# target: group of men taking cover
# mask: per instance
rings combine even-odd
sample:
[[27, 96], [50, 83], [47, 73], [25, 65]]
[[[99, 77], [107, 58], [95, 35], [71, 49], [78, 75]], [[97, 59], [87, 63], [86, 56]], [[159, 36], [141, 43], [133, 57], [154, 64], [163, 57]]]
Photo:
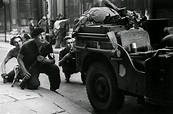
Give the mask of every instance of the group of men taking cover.
[[[22, 38], [19, 36], [15, 36], [10, 40], [10, 44], [16, 47], [10, 50], [1, 65], [2, 73], [1, 75], [4, 80], [7, 80], [3, 83], [9, 82], [13, 82], [15, 77], [14, 77], [16, 72], [13, 70], [7, 74], [6, 71], [5, 65], [12, 57], [17, 58], [18, 64], [18, 69], [19, 71], [18, 78], [24, 80], [19, 84], [21, 88], [22, 89], [26, 88], [31, 89], [36, 89], [40, 86], [39, 75], [40, 73], [44, 73], [49, 76], [48, 77], [50, 84], [50, 90], [55, 91], [59, 89], [61, 80], [60, 77], [60, 72], [59, 68], [55, 63], [55, 57], [54, 57], [52, 45], [45, 39], [46, 35], [44, 29], [42, 28], [37, 28], [33, 30], [32, 35], [31, 33], [32, 38], [25, 42], [22, 42]], [[66, 47], [60, 52], [59, 65], [63, 67], [63, 71], [65, 72], [66, 80], [68, 83], [69, 81], [70, 75], [75, 72], [75, 61], [74, 59], [75, 57], [73, 53], [74, 40], [70, 36], [66, 36], [64, 39], [66, 42]]]
[[[49, 76], [48, 77], [50, 84], [50, 90], [54, 91], [57, 89], [59, 89], [61, 80], [60, 77], [60, 72], [59, 68], [55, 63], [55, 58], [53, 53], [53, 49], [51, 45], [45, 38], [46, 37], [45, 30], [42, 28], [36, 28], [32, 31], [31, 36], [33, 38], [22, 44], [17, 40], [22, 40], [19, 38], [15, 38], [15, 37], [11, 39], [15, 43], [11, 45], [17, 46], [12, 50], [15, 50], [15, 55], [10, 55], [10, 51], [7, 55], [7, 56], [2, 63], [1, 67], [3, 71], [1, 76], [5, 79], [11, 83], [14, 79], [15, 72], [13, 71], [7, 74], [5, 70], [5, 65], [8, 61], [10, 59], [13, 57], [17, 58], [18, 63], [19, 67], [18, 66], [20, 78], [24, 79], [23, 80], [20, 84], [21, 89], [27, 88], [32, 89], [36, 89], [40, 86], [39, 75], [40, 73], [44, 73]], [[117, 24], [122, 23], [126, 23], [126, 18], [122, 18], [121, 16], [131, 15], [132, 14], [128, 14], [127, 10], [124, 9], [126, 8], [118, 8], [108, 0], [102, 0], [102, 1], [104, 5], [103, 7], [94, 7], [85, 12], [75, 23], [74, 26], [74, 33], [77, 32], [81, 25], [82, 25], [88, 22], [103, 23], [107, 24], [108, 23]], [[66, 44], [65, 48], [60, 51], [59, 62], [59, 66], [62, 66], [63, 71], [65, 75], [66, 81], [66, 82], [70, 82], [70, 75], [76, 72], [75, 68], [76, 68], [75, 64], [74, 45], [73, 38], [69, 36], [65, 36], [64, 40]]]
[[[19, 66], [19, 74], [18, 78], [20, 78], [24, 80], [20, 83], [20, 87], [23, 89], [25, 88], [32, 89], [36, 89], [40, 86], [39, 75], [40, 73], [44, 73], [48, 75], [49, 80], [50, 84], [50, 90], [54, 91], [59, 88], [61, 80], [60, 79], [59, 68], [55, 63], [55, 58], [53, 53], [53, 49], [50, 43], [45, 40], [45, 32], [43, 28], [37, 28], [35, 29], [34, 29], [31, 35], [32, 37], [33, 38], [23, 43], [23, 46], [21, 43], [21, 39], [20, 39], [17, 37], [13, 37], [11, 40], [11, 42], [15, 42], [13, 44], [15, 47], [15, 55], [10, 55], [11, 52], [9, 52], [2, 65], [1, 66], [2, 70], [4, 68], [4, 64], [8, 61], [7, 60], [6, 58], [11, 58], [13, 57], [17, 58], [17, 59]], [[13, 73], [8, 73], [7, 75], [5, 69], [1, 75], [1, 76], [9, 82], [12, 82], [14, 78], [14, 70]]]
[[[59, 68], [55, 63], [55, 57], [54, 57], [52, 45], [45, 39], [46, 35], [44, 29], [42, 28], [36, 28], [32, 31], [31, 35], [32, 39], [29, 40], [21, 45], [17, 38], [12, 38], [14, 43], [16, 47], [15, 55], [11, 55], [8, 59], [13, 57], [17, 58], [17, 59], [19, 66], [19, 72], [20, 77], [24, 80], [19, 84], [22, 89], [27, 88], [32, 89], [36, 89], [40, 86], [39, 75], [40, 73], [44, 73], [49, 76], [48, 77], [50, 84], [50, 90], [55, 91], [59, 89], [61, 81], [60, 76], [60, 72]], [[102, 0], [102, 1], [104, 5], [103, 7], [94, 7], [85, 12], [82, 16], [75, 21], [74, 26], [74, 33], [77, 32], [82, 25], [88, 23], [86, 22], [101, 23], [106, 24], [110, 23], [115, 24], [125, 24], [129, 23], [129, 17], [128, 19], [125, 17], [129, 16], [134, 15], [134, 12], [129, 11], [124, 8], [118, 8], [108, 0]], [[75, 69], [76, 68], [75, 64], [74, 45], [73, 38], [69, 36], [65, 36], [64, 40], [66, 44], [65, 48], [60, 52], [59, 61], [59, 66], [62, 66], [64, 74], [65, 74], [66, 82], [70, 82], [70, 75], [76, 72]], [[7, 79], [7, 81], [12, 82], [14, 78], [14, 72], [10, 74], [6, 74], [5, 70], [4, 70], [1, 75], [3, 79]], [[7, 61], [8, 60], [6, 58], [1, 66], [2, 70], [4, 68]]]

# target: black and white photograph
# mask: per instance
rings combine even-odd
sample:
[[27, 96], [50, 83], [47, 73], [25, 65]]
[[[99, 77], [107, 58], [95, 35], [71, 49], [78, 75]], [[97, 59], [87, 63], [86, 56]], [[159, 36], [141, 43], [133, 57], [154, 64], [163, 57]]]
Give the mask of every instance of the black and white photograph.
[[172, 0], [0, 0], [0, 93], [0, 114], [173, 114], [173, 4]]

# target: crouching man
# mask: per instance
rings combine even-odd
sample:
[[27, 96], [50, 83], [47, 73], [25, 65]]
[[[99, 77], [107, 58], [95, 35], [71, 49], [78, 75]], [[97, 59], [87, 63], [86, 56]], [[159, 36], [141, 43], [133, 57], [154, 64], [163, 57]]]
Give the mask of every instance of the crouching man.
[[9, 51], [4, 59], [1, 64], [1, 68], [2, 72], [1, 76], [2, 76], [4, 84], [5, 83], [9, 82], [13, 82], [13, 81], [15, 74], [14, 70], [12, 70], [8, 73], [6, 73], [6, 65], [10, 59], [11, 60], [13, 58], [17, 58], [17, 56], [22, 45], [22, 38], [19, 36], [15, 36], [10, 39], [10, 44], [14, 46], [15, 47], [9, 50], [11, 51]]
[[62, 69], [65, 75], [66, 82], [69, 83], [70, 81], [71, 74], [76, 73], [76, 62], [75, 58], [74, 43], [74, 39], [69, 36], [66, 36], [64, 39], [64, 40], [66, 44], [65, 48], [60, 51], [59, 58], [59, 66], [62, 66]]
[[[21, 89], [24, 89], [25, 87], [29, 89], [36, 89], [40, 86], [39, 75], [40, 73], [44, 73], [49, 76], [48, 77], [50, 84], [50, 90], [54, 91], [57, 89], [59, 89], [60, 83], [61, 82], [60, 79], [59, 68], [55, 63], [55, 59], [53, 53], [53, 49], [51, 45], [45, 40], [45, 36], [46, 36], [45, 32], [43, 28], [37, 28], [35, 29], [34, 29], [31, 35], [33, 39], [25, 43], [21, 48], [21, 49], [17, 58], [19, 65], [21, 74], [24, 78], [20, 85]], [[34, 65], [33, 65], [34, 63], [38, 63]]]

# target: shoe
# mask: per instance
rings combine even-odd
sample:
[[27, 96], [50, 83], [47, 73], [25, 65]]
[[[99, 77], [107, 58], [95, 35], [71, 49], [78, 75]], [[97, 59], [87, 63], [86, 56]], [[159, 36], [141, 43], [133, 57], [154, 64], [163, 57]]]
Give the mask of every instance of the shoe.
[[6, 73], [2, 74], [1, 73], [1, 77], [3, 78], [3, 83], [7, 83], [8, 79], [7, 80], [8, 76], [7, 77]]
[[70, 79], [69, 78], [64, 80], [66, 80], [66, 83], [70, 83]]
[[22, 81], [19, 86], [20, 86], [22, 90], [25, 89], [26, 85], [26, 80], [22, 80]]
[[6, 77], [4, 78], [3, 79], [3, 83], [7, 83], [8, 81]]
[[70, 79], [71, 75], [67, 73], [65, 73], [65, 77], [66, 83], [70, 83]]

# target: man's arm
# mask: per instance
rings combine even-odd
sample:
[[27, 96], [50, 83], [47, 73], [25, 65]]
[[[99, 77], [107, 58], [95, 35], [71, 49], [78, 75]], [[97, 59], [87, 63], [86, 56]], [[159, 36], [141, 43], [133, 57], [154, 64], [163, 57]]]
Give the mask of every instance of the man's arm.
[[78, 32], [80, 27], [86, 23], [88, 20], [89, 22], [90, 17], [89, 13], [82, 15], [78, 20], [78, 22], [74, 25], [73, 30], [74, 28], [74, 32]]
[[71, 57], [70, 53], [67, 53], [66, 55], [61, 58], [60, 58], [59, 62], [59, 66], [62, 66], [67, 59]]
[[23, 60], [23, 55], [19, 53], [17, 59], [19, 66], [19, 67], [22, 72], [21, 72], [24, 77], [30, 78], [31, 76], [31, 75], [25, 67]]
[[53, 53], [50, 53], [48, 56], [48, 58], [43, 56], [39, 55], [37, 58], [38, 61], [41, 62], [48, 64], [54, 64], [55, 62], [55, 58]]
[[4, 59], [1, 64], [1, 68], [2, 74], [6, 74], [6, 64], [12, 57], [11, 55], [10, 57], [10, 52], [11, 52], [10, 50]]
[[41, 22], [42, 24], [42, 19], [40, 19], [38, 23], [37, 23], [40, 28]]
[[[37, 61], [42, 62], [48, 64], [55, 64], [55, 57], [53, 51], [52, 45], [50, 44], [48, 44], [46, 48], [45, 50], [44, 48], [45, 52], [41, 52], [43, 53], [37, 57]], [[43, 55], [43, 56], [42, 57], [42, 55]]]

